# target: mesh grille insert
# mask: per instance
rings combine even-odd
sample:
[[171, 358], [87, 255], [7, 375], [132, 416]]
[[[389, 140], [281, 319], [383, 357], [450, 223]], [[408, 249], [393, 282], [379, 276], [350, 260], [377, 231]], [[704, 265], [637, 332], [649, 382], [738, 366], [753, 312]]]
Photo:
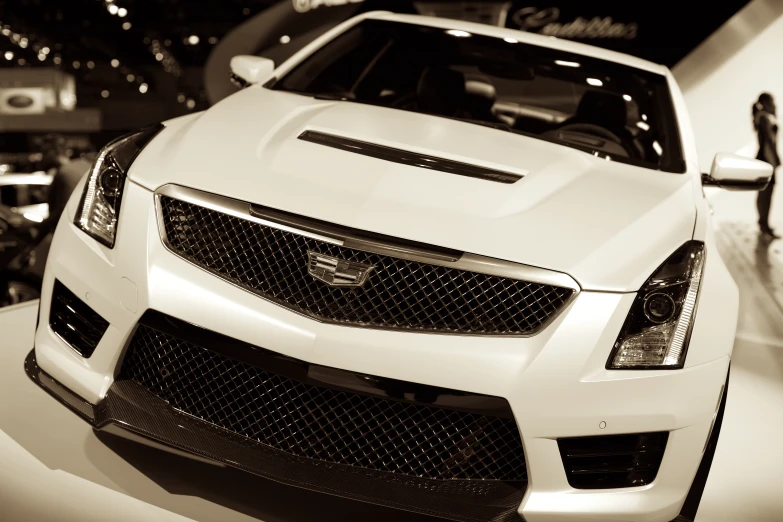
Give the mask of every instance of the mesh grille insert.
[[[287, 308], [323, 321], [373, 327], [452, 333], [527, 335], [535, 333], [559, 312], [573, 294], [572, 289], [465, 271], [351, 249], [275, 228], [165, 196], [161, 196], [162, 217], [169, 248], [187, 260], [233, 283]], [[308, 274], [308, 250], [343, 260], [375, 266], [367, 281], [361, 288], [333, 287]]]
[[[122, 367], [121, 378], [134, 381], [180, 411], [293, 456], [403, 476], [441, 480], [526, 481], [526, 468], [520, 437], [513, 417], [498, 417], [364, 394], [342, 389], [315, 385], [248, 364], [142, 324], [134, 335]], [[288, 359], [306, 368], [307, 364], [277, 355], [277, 362]], [[481, 488], [477, 482], [472, 488]]]

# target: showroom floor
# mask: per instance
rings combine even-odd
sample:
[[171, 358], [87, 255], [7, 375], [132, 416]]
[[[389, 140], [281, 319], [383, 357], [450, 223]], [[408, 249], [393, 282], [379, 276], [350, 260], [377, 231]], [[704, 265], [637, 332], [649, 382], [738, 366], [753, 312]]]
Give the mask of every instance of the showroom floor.
[[[106, 435], [99, 435], [30, 382], [23, 372], [23, 360], [31, 348], [36, 308], [35, 303], [0, 311], [0, 485], [0, 504], [5, 522], [91, 521], [220, 522], [262, 520], [270, 522], [333, 520], [414, 521], [423, 519], [282, 486], [229, 469], [172, 456]], [[730, 392], [719, 444], [696, 522], [770, 522], [783, 520], [783, 446], [779, 441], [783, 425], [783, 242], [759, 243], [753, 227], [739, 223], [723, 223], [719, 237], [721, 251], [741, 289], [741, 316], [732, 365]]]

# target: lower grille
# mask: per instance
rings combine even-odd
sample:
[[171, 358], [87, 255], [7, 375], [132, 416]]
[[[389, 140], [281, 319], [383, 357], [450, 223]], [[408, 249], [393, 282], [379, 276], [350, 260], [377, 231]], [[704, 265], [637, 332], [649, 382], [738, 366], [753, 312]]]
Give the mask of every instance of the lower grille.
[[115, 386], [138, 385], [175, 410], [209, 424], [215, 438], [226, 438], [259, 451], [273, 452], [283, 459], [320, 469], [317, 473], [284, 466], [276, 472], [270, 467], [250, 470], [273, 479], [328, 493], [457, 520], [520, 521], [516, 512], [525, 492], [527, 477], [521, 440], [507, 401], [502, 399], [354, 374], [304, 363], [213, 333], [154, 312], [146, 312], [131, 342]]
[[109, 323], [69, 290], [60, 281], [55, 280], [52, 294], [49, 321], [51, 329], [83, 357], [89, 358], [94, 351], [108, 327]]
[[668, 432], [589, 437], [558, 439], [558, 443], [569, 484], [576, 489], [605, 489], [641, 486], [649, 484], [655, 479], [661, 463], [668, 438]]

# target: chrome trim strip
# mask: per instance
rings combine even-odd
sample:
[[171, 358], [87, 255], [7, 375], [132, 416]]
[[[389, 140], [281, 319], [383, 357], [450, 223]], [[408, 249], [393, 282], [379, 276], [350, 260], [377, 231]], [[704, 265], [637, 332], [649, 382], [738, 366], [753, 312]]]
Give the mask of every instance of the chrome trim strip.
[[307, 129], [298, 136], [300, 140], [395, 163], [444, 172], [451, 174], [507, 184], [512, 184], [522, 179], [523, 175], [470, 164], [438, 157], [390, 147]]
[[[172, 184], [168, 184], [158, 188], [155, 192], [155, 207], [160, 238], [167, 249], [173, 252], [168, 243], [159, 200], [161, 196], [167, 196], [270, 227], [353, 249], [444, 267], [571, 289], [575, 292], [574, 297], [582, 290], [579, 284], [568, 274], [464, 252], [458, 257], [447, 256], [439, 252], [410, 247], [401, 243], [397, 244], [380, 240], [358, 237], [352, 229], [335, 225], [324, 226], [316, 220], [298, 216], [294, 219], [290, 214], [258, 207], [238, 200]], [[276, 215], [285, 215], [285, 220], [271, 220]], [[563, 309], [567, 308], [571, 301], [563, 304]]]

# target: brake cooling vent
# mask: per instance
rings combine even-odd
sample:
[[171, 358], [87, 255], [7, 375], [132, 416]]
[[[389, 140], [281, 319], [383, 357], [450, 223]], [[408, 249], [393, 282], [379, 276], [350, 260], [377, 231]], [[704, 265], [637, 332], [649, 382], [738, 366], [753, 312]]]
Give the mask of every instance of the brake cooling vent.
[[605, 489], [643, 486], [649, 484], [655, 479], [661, 463], [668, 438], [668, 432], [558, 439], [558, 444], [569, 484], [575, 489]]
[[55, 280], [53, 289], [49, 319], [50, 326], [57, 335], [83, 357], [90, 358], [109, 325], [107, 321], [92, 309], [59, 281]]

